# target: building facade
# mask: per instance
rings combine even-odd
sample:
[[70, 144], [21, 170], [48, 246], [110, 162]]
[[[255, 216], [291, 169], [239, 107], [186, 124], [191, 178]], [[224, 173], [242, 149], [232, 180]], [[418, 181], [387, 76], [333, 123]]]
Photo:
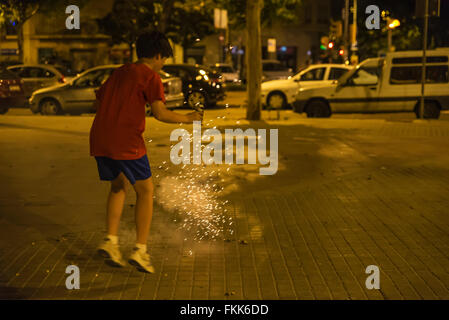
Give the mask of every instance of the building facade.
[[[63, 8], [61, 12], [45, 13], [47, 14], [40, 13], [36, 14], [26, 21], [23, 27], [24, 42], [23, 43], [23, 63], [49, 63], [63, 65], [75, 72], [79, 72], [95, 65], [102, 64], [108, 62], [113, 55], [109, 43], [109, 37], [105, 35], [100, 34], [96, 19], [102, 18], [111, 10], [113, 1], [111, 0], [101, 1], [102, 2], [92, 1], [81, 8], [80, 13], [81, 28], [79, 30], [73, 29], [69, 31], [66, 27], [66, 20], [68, 16]], [[0, 43], [0, 61], [11, 63], [18, 59], [17, 44], [17, 30], [10, 28], [3, 28]]]
[[[78, 73], [88, 68], [102, 64], [115, 63], [122, 63], [129, 60], [131, 54], [135, 61], [135, 52], [131, 52], [127, 44], [117, 45], [112, 46], [109, 36], [100, 33], [97, 20], [105, 17], [112, 9], [114, 0], [104, 0], [102, 1], [90, 1], [80, 8], [80, 29], [66, 30], [65, 22], [68, 16], [64, 10], [47, 15], [39, 13], [28, 20], [24, 25], [24, 34], [23, 57], [24, 63], [46, 63], [63, 65], [74, 73]], [[331, 0], [305, 0], [302, 8], [298, 12], [298, 23], [291, 25], [276, 24], [266, 28], [262, 28], [262, 53], [263, 59], [276, 59], [295, 71], [304, 65], [315, 62], [319, 59], [320, 36], [328, 34], [331, 12]], [[174, 45], [175, 56], [173, 62], [185, 62], [209, 65], [225, 61], [225, 52], [224, 33], [218, 30], [216, 34], [201, 39], [194, 47], [184, 51], [180, 46]], [[14, 63], [18, 62], [17, 41], [16, 31], [11, 27], [1, 29], [0, 52], [0, 62]], [[241, 69], [245, 61], [245, 54], [246, 32], [242, 30], [230, 30], [229, 36], [231, 47], [231, 61], [236, 69]], [[276, 39], [276, 53], [269, 53], [267, 49], [269, 39]]]
[[[288, 25], [276, 24], [261, 30], [262, 54], [262, 59], [275, 59], [280, 61], [287, 67], [291, 68], [295, 71], [305, 65], [318, 62], [320, 58], [320, 37], [328, 34], [331, 15], [331, 0], [305, 0], [303, 5], [298, 12], [298, 22], [293, 25]], [[192, 62], [208, 65], [225, 61], [225, 53], [224, 32], [201, 39], [194, 48], [187, 50], [184, 54], [187, 62]], [[232, 63], [236, 69], [240, 69], [245, 60], [245, 52], [246, 34], [245, 29], [239, 31], [231, 30], [229, 35], [232, 57]], [[276, 52], [272, 53], [268, 52], [268, 39], [275, 39], [276, 43]]]

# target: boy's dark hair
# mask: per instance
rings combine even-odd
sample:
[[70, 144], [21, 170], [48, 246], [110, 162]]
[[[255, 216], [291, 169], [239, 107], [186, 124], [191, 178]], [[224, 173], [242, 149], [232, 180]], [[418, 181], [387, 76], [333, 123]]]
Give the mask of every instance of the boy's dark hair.
[[156, 31], [146, 32], [139, 36], [136, 42], [136, 51], [138, 58], [151, 58], [156, 57], [159, 53], [161, 56], [161, 58], [168, 58], [173, 56], [173, 51], [171, 46], [167, 38], [163, 33]]

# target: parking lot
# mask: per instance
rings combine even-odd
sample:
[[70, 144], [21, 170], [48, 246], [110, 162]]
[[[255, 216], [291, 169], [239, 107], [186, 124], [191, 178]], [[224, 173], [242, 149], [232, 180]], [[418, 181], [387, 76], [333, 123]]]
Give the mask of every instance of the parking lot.
[[[166, 207], [167, 201], [178, 199], [169, 183], [173, 177], [183, 175], [180, 167], [169, 163], [170, 132], [179, 126], [163, 124], [152, 118], [147, 118], [147, 128], [144, 134], [157, 191], [156, 207], [148, 245], [157, 271], [154, 275], [138, 273], [134, 268], [114, 269], [95, 255], [95, 248], [103, 234], [104, 208], [108, 185], [99, 181], [95, 163], [88, 153], [88, 135], [93, 116], [50, 116], [32, 115], [26, 110], [12, 110], [0, 118], [0, 176], [3, 188], [0, 197], [0, 285], [2, 298], [129, 299], [449, 299], [449, 223], [447, 210], [449, 206], [448, 171], [449, 124], [447, 112], [440, 120], [418, 121], [410, 114], [338, 115], [329, 119], [312, 119], [283, 110], [278, 121], [276, 112], [262, 112], [263, 121], [246, 121], [244, 108], [239, 108], [244, 93], [235, 93], [228, 96], [229, 109], [223, 105], [205, 112], [204, 124], [208, 127], [227, 128], [277, 128], [279, 132], [279, 170], [274, 176], [260, 176], [255, 165], [222, 165], [202, 167], [201, 173], [214, 178], [217, 185], [223, 188], [215, 197], [226, 210], [219, 215], [233, 222], [220, 228], [215, 239], [198, 237], [182, 225], [190, 221], [183, 210]], [[134, 240], [133, 219], [134, 192], [130, 192], [125, 204], [124, 215], [119, 235], [126, 255]], [[65, 268], [69, 265], [78, 265], [81, 273], [81, 289], [74, 292], [65, 288]], [[380, 290], [368, 290], [365, 284], [369, 264], [380, 268]], [[186, 170], [201, 170], [190, 164]], [[198, 184], [205, 183], [198, 174]]]
[[[416, 115], [413, 113], [385, 113], [363, 114], [354, 113], [356, 114], [336, 114], [332, 115], [332, 119], [378, 119], [390, 121], [412, 121], [416, 120]], [[217, 106], [212, 108], [217, 110], [229, 108], [239, 108], [245, 104], [246, 96], [246, 91], [228, 91], [226, 99], [218, 103]], [[26, 116], [33, 115], [29, 109], [21, 108], [10, 109], [7, 114], [8, 115]], [[449, 111], [442, 111], [439, 121], [449, 121]], [[298, 118], [306, 118], [306, 114], [294, 114], [293, 117]], [[273, 118], [277, 117], [276, 111], [271, 111], [271, 115], [267, 113], [267, 116]], [[287, 114], [292, 114], [293, 112], [289, 108], [280, 112]], [[187, 107], [182, 107], [178, 110], [191, 110]], [[92, 114], [83, 114], [80, 116], [92, 116]]]

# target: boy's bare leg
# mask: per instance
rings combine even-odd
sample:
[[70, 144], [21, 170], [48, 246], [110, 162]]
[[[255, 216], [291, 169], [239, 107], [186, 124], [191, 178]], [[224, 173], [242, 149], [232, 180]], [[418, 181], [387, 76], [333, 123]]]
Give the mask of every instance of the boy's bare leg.
[[124, 203], [126, 196], [126, 192], [128, 181], [125, 175], [121, 172], [117, 178], [111, 182], [111, 189], [108, 197], [107, 206], [107, 225], [108, 235], [113, 235], [117, 237], [120, 220], [122, 214]]
[[153, 209], [153, 192], [154, 188], [153, 184], [152, 177], [145, 180], [137, 180], [134, 186], [136, 193], [135, 221], [136, 223], [137, 243], [140, 244], [146, 245], [150, 227], [152, 219]]

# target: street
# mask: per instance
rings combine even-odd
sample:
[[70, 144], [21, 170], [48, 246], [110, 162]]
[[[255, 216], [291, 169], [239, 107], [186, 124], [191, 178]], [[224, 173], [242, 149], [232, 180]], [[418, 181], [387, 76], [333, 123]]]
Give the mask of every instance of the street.
[[[279, 120], [275, 111], [262, 111], [262, 121], [245, 121], [244, 92], [229, 92], [226, 102], [205, 111], [203, 127], [279, 129], [279, 168], [274, 176], [259, 176], [259, 165], [175, 165], [170, 162], [170, 132], [179, 127], [148, 118], [144, 135], [156, 189], [155, 208], [148, 246], [156, 270], [155, 274], [142, 274], [130, 266], [120, 269], [106, 265], [94, 250], [105, 233], [105, 207], [109, 184], [99, 180], [95, 160], [89, 156], [89, 131], [94, 115], [68, 116], [50, 116], [34, 115], [27, 109], [12, 109], [0, 118], [0, 178], [2, 182], [0, 197], [0, 299], [215, 299], [449, 299], [449, 125], [449, 113], [443, 112], [439, 120], [416, 120], [415, 114], [339, 114], [327, 119], [309, 119], [290, 110], [281, 111]], [[127, 256], [134, 242], [134, 214], [135, 194], [130, 186], [125, 205], [119, 235], [123, 253]], [[68, 265], [79, 266], [81, 283], [79, 290], [68, 290], [65, 285]], [[372, 264], [380, 269], [380, 290], [368, 289], [364, 283], [369, 275], [365, 271]], [[203, 203], [180, 194], [189, 187], [211, 190]], [[208, 204], [214, 204], [214, 211], [205, 213]], [[190, 132], [191, 125], [181, 125]]]

